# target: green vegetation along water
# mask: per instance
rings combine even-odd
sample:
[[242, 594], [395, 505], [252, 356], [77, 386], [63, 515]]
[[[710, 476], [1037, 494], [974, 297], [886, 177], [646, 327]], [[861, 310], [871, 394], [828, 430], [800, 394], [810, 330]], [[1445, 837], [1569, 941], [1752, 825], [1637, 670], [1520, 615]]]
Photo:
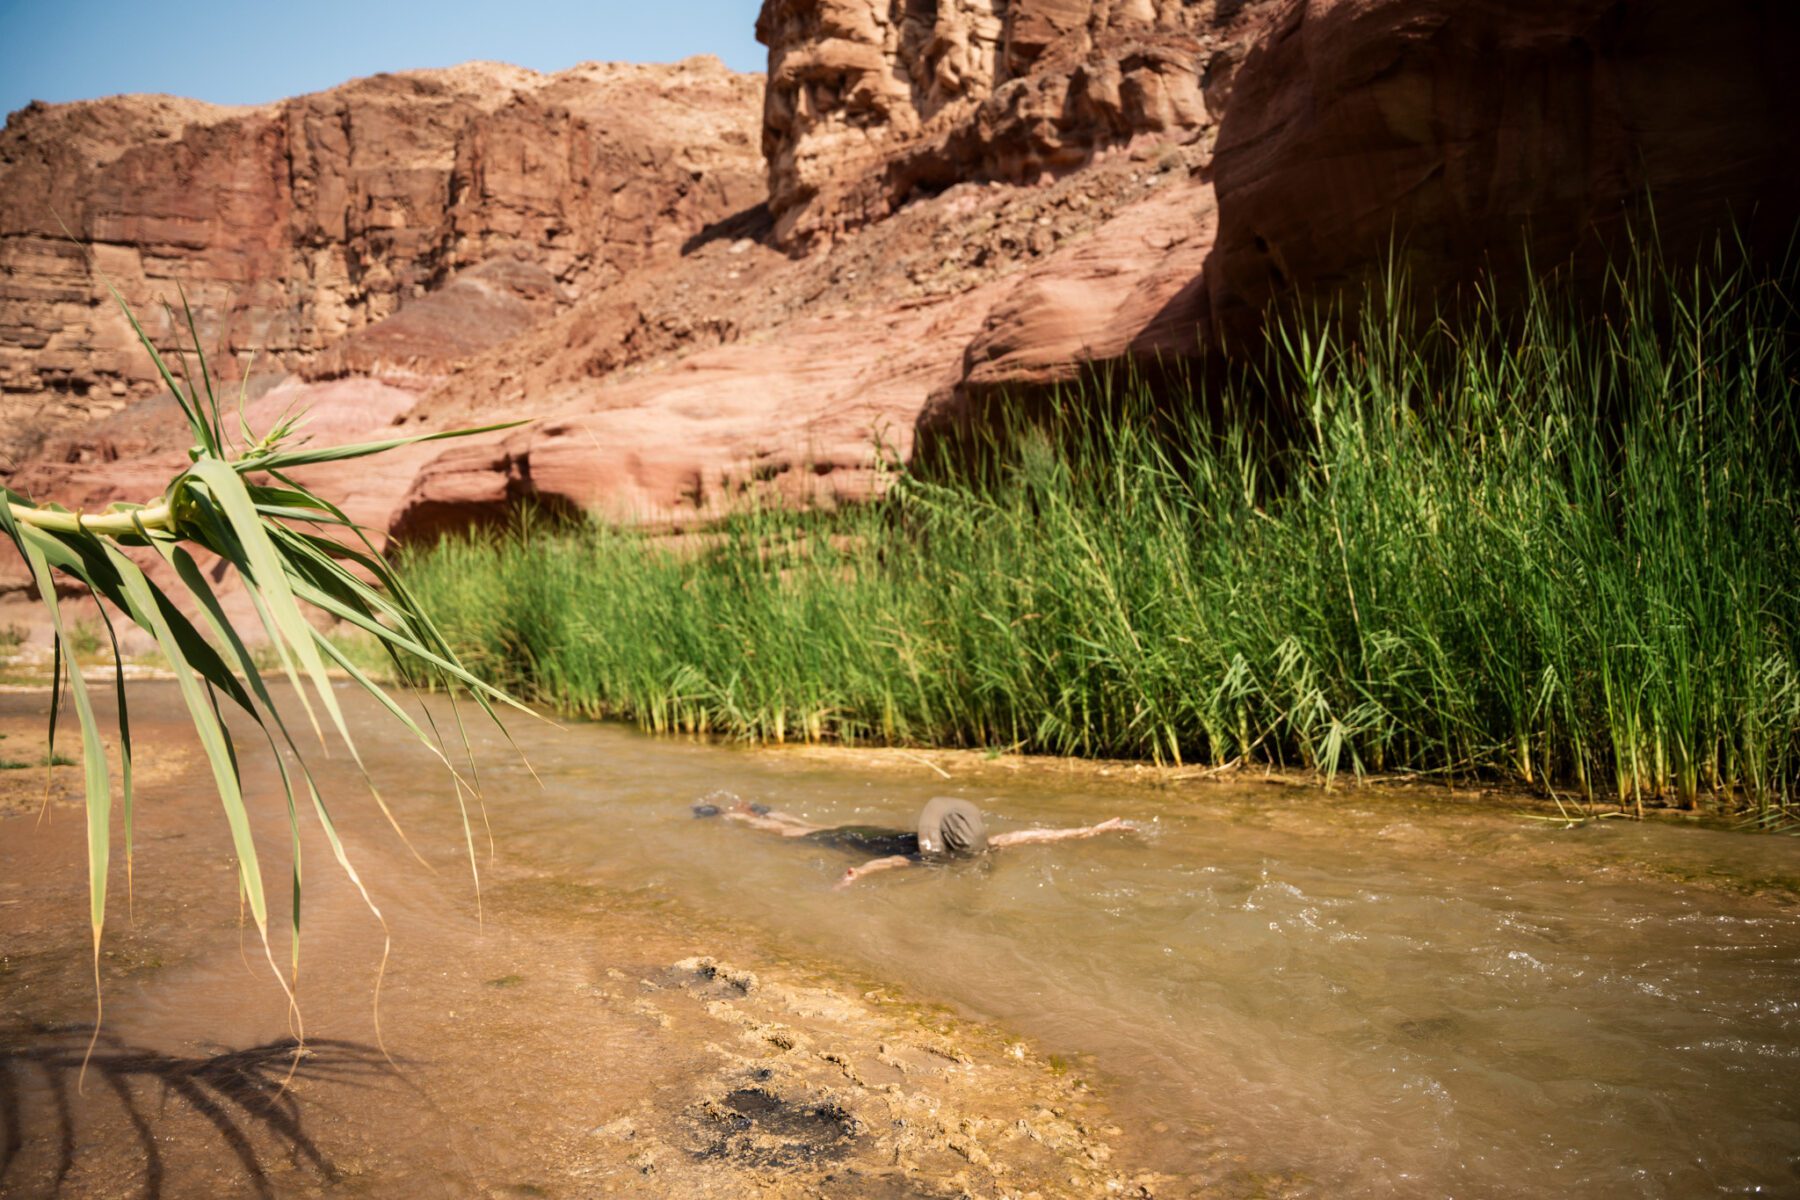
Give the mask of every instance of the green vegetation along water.
[[1405, 338], [1395, 293], [1357, 341], [1288, 324], [1271, 337], [1274, 387], [1200, 391], [1175, 413], [1143, 391], [1068, 393], [1048, 420], [1003, 422], [979, 469], [897, 475], [883, 502], [837, 511], [747, 511], [685, 549], [617, 528], [534, 526], [449, 540], [404, 562], [403, 575], [476, 671], [571, 711], [627, 716], [654, 730], [710, 730], [753, 739], [938, 744], [1210, 763], [1269, 762], [1324, 769], [1496, 774], [1551, 791], [1749, 810], [1783, 824], [1800, 785], [1800, 456], [1793, 307], [1780, 286], [1742, 270], [1667, 271], [1640, 259], [1590, 308], [1553, 289], [1538, 289], [1515, 320], [1483, 306]]

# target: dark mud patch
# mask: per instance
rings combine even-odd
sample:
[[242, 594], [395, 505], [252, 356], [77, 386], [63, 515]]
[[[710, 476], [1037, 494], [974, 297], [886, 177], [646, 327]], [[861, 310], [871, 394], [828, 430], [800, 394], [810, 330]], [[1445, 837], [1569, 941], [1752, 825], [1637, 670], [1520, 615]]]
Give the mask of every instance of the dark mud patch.
[[1081, 1082], [1056, 1075], [1028, 1048], [987, 1027], [965, 1023], [881, 991], [856, 989], [839, 980], [809, 978], [785, 965], [763, 965], [754, 973], [711, 956], [686, 958], [639, 978], [610, 967], [597, 991], [603, 1004], [645, 1022], [658, 1039], [703, 1046], [713, 1069], [684, 1089], [691, 1098], [677, 1109], [645, 1103], [597, 1132], [594, 1167], [599, 1175], [622, 1185], [621, 1159], [646, 1194], [889, 1197], [1167, 1195], [1173, 1179], [1121, 1172], [1114, 1163], [1113, 1134], [1104, 1105]]
[[759, 1086], [738, 1088], [717, 1099], [709, 1099], [697, 1106], [693, 1121], [705, 1144], [695, 1154], [702, 1159], [725, 1159], [761, 1168], [808, 1168], [842, 1160], [852, 1149], [861, 1129], [857, 1119], [834, 1102], [815, 1103], [802, 1097], [786, 1097]]

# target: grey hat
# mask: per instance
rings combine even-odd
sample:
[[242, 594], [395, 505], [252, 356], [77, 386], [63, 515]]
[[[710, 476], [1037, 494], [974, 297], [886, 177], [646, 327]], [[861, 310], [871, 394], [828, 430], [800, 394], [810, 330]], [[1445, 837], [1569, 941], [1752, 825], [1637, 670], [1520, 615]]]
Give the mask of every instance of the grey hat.
[[935, 797], [928, 801], [919, 818], [918, 837], [920, 852], [925, 855], [945, 855], [974, 856], [984, 853], [989, 845], [982, 815], [976, 806], [965, 800], [949, 797]]

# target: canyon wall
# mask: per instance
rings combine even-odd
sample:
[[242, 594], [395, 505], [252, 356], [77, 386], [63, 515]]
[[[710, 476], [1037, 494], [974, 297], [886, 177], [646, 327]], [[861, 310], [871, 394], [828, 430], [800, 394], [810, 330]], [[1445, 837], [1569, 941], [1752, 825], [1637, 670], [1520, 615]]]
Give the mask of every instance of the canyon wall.
[[763, 137], [777, 238], [790, 246], [840, 236], [915, 199], [973, 179], [1028, 184], [1087, 164], [1097, 152], [1149, 133], [1182, 143], [1198, 139], [1210, 125], [1209, 104], [1220, 105], [1232, 63], [1232, 36], [1246, 25], [1244, 3], [1183, 0], [908, 0], [890, 5], [861, 0], [766, 0], [757, 23], [758, 38], [770, 48]]
[[901, 0], [765, 0], [756, 29], [770, 51], [763, 126], [770, 227], [731, 260], [699, 252], [626, 303], [597, 298], [538, 340], [540, 363], [480, 362], [422, 408], [474, 414], [484, 393], [535, 397], [553, 412], [488, 446], [450, 450], [417, 476], [398, 524], [428, 532], [532, 496], [626, 517], [651, 512], [701, 519], [750, 490], [796, 497], [863, 495], [880, 484], [875, 440], [905, 457], [916, 434], [977, 418], [989, 396], [1065, 383], [1093, 363], [1226, 354], [1255, 337], [1271, 301], [1356, 288], [1397, 249], [1419, 294], [1457, 287], [1486, 270], [1515, 285], [1525, 263], [1598, 275], [1629, 229], [1654, 230], [1675, 262], [1736, 223], [1755, 245], [1778, 254], [1800, 222], [1800, 99], [1784, 51], [1800, 42], [1800, 8], [1757, 0], [1521, 0]]
[[1800, 38], [1800, 6], [1764, 0], [1294, 0], [1280, 7], [1235, 76], [1233, 102], [1222, 111], [1212, 175], [1219, 203], [1219, 240], [1204, 269], [1211, 317], [1238, 329], [1252, 328], [1274, 296], [1354, 286], [1394, 248], [1420, 290], [1446, 289], [1486, 272], [1516, 284], [1530, 265], [1596, 275], [1632, 235], [1656, 238], [1673, 262], [1688, 261], [1718, 235], [1743, 236], [1768, 262], [1781, 259], [1800, 225], [1800, 74], [1792, 63]]
[[[163, 346], [177, 339], [159, 304], [185, 289], [206, 346], [225, 362], [253, 348], [265, 371], [406, 369], [423, 357], [455, 357], [502, 339], [591, 288], [609, 286], [705, 225], [762, 200], [757, 115], [761, 80], [731, 73], [711, 59], [669, 67], [586, 65], [551, 77], [493, 63], [380, 76], [255, 109], [223, 108], [167, 97], [120, 97], [60, 106], [33, 105], [9, 117], [0, 145], [0, 451], [15, 453], [34, 435], [113, 410], [154, 389], [152, 369], [104, 286], [111, 279]], [[322, 363], [327, 351], [472, 270], [476, 274], [407, 328]]]
[[378, 78], [262, 109], [220, 110], [164, 98], [130, 98], [15, 113], [0, 141], [0, 382], [8, 414], [60, 411], [64, 425], [10, 480], [20, 491], [90, 508], [151, 493], [181, 464], [181, 429], [148, 404], [111, 419], [83, 420], [146, 389], [144, 367], [54, 214], [64, 213], [99, 265], [140, 302], [180, 280], [199, 301], [204, 331], [234, 350], [259, 345], [279, 376], [254, 413], [310, 404], [335, 437], [523, 418], [520, 428], [321, 475], [359, 518], [420, 539], [507, 514], [522, 501], [681, 528], [751, 499], [817, 504], [870, 495], [923, 432], [975, 418], [989, 396], [1064, 384], [1094, 364], [1231, 354], [1274, 300], [1354, 287], [1397, 246], [1418, 290], [1455, 287], [1486, 267], [1517, 280], [1524, 260], [1597, 272], [1623, 229], [1651, 221], [1677, 259], [1730, 222], [1778, 252], [1800, 222], [1800, 97], [1783, 52], [1800, 41], [1800, 6], [1741, 0], [765, 0], [756, 28], [770, 51], [767, 81], [696, 61], [670, 68], [588, 66], [549, 78], [488, 64]]

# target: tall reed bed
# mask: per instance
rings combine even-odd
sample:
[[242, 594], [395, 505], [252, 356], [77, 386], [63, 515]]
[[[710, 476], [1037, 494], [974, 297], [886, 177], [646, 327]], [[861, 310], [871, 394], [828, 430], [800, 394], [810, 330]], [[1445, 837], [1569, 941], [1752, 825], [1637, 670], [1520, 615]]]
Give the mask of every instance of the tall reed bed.
[[1287, 321], [1270, 335], [1271, 361], [1258, 380], [1175, 400], [1140, 387], [1070, 389], [1047, 419], [1001, 418], [978, 467], [898, 473], [882, 502], [833, 512], [743, 511], [685, 550], [628, 529], [537, 525], [449, 540], [404, 562], [402, 574], [466, 661], [498, 683], [583, 713], [624, 716], [652, 729], [710, 731], [752, 739], [910, 742], [1207, 763], [1268, 762], [1321, 769], [1499, 775], [1552, 790], [1690, 805], [1707, 796], [1779, 819], [1800, 784], [1800, 523], [1793, 309], [1777, 284], [1720, 266], [1677, 274], [1642, 258], [1617, 276], [1598, 305], [1541, 286], [1505, 318], [1487, 297], [1455, 321], [1412, 322], [1398, 286], [1372, 298], [1357, 338], [1341, 322]]

